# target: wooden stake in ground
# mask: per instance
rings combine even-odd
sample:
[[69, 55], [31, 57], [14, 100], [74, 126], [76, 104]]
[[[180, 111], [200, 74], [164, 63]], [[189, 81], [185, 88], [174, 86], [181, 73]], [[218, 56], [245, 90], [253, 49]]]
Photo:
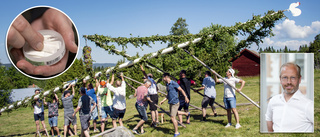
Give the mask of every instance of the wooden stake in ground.
[[[166, 73], [166, 72], [156, 66], [151, 63], [147, 61], [146, 61], [148, 64], [156, 68], [157, 70], [163, 72], [161, 73]], [[192, 90], [202, 96], [203, 96], [205, 95], [195, 90], [194, 88], [190, 87]], [[189, 103], [189, 105], [197, 109], [202, 111], [203, 110], [199, 107], [197, 107]], [[221, 107], [222, 108], [226, 110], [226, 108], [220, 104], [215, 101], [214, 103]], [[170, 77], [171, 77], [175, 80], [177, 81], [177, 78], [173, 77], [175, 76], [170, 75]]]
[[[220, 78], [225, 82], [231, 87], [236, 90], [237, 90], [237, 88], [231, 84], [221, 76], [217, 73], [204, 63], [200, 60], [185, 49], [183, 49], [184, 51], [190, 55], [199, 62], [213, 73]], [[252, 100], [250, 98], [240, 91], [241, 92], [237, 92], [239, 93], [253, 104], [260, 109], [259, 105]]]

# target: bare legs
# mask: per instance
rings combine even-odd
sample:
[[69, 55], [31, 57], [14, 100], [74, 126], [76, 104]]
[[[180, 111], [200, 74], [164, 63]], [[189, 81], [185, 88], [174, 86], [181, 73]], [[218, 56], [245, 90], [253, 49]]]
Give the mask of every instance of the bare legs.
[[[41, 135], [40, 134], [40, 124], [38, 119], [36, 122], [35, 120], [37, 132], [37, 134]], [[47, 136], [49, 136], [49, 135], [46, 128], [45, 123], [44, 121], [41, 121], [41, 123], [43, 127], [43, 129], [44, 129]]]
[[175, 134], [179, 134], [178, 129], [178, 123], [175, 117], [171, 116], [171, 120], [173, 124], [175, 130]]
[[152, 122], [155, 123], [159, 122], [158, 116], [159, 117], [158, 115], [158, 111], [156, 110], [152, 110], [154, 111], [151, 111]]
[[[189, 114], [188, 110], [185, 110], [185, 112], [181, 111], [178, 111], [178, 117], [180, 122], [183, 123], [182, 116], [183, 115], [188, 116]], [[190, 119], [191, 118], [187, 119], [187, 123], [190, 123]]]
[[59, 132], [59, 128], [57, 127], [51, 127], [51, 132], [53, 137], [54, 135], [54, 130], [56, 130], [58, 137], [60, 135]]
[[[204, 120], [206, 117], [206, 108], [202, 108], [202, 112]], [[216, 113], [216, 111], [214, 106], [211, 106], [212, 111], [215, 115]]]
[[231, 110], [234, 114], [234, 116], [237, 124], [239, 124], [239, 116], [236, 108], [231, 108], [233, 109], [227, 109], [228, 123], [231, 123], [232, 115]]
[[137, 130], [140, 126], [141, 128], [141, 132], [139, 133], [144, 133], [143, 124], [146, 122], [144, 120], [140, 120], [136, 126], [135, 125], [134, 130]]

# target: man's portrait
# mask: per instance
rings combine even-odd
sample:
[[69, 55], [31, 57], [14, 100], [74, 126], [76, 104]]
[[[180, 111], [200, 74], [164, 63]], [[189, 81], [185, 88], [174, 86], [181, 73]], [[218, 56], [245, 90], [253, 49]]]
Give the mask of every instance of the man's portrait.
[[267, 53], [261, 55], [261, 74], [260, 97], [261, 101], [260, 120], [260, 132], [269, 132], [312, 133], [314, 130], [314, 120], [313, 83], [313, 74], [314, 70], [313, 66], [313, 54], [301, 53], [289, 53], [285, 54]]

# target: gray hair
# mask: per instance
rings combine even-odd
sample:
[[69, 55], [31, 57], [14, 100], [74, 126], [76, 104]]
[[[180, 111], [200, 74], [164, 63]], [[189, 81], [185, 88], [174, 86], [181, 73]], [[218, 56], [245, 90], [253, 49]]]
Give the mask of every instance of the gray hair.
[[284, 64], [280, 67], [280, 78], [281, 76], [281, 72], [284, 67], [293, 66], [295, 67], [298, 73], [298, 76], [300, 79], [301, 75], [301, 70], [300, 66], [296, 64], [291, 62], [288, 62]]
[[147, 79], [148, 80], [145, 80], [144, 84], [148, 83], [151, 84], [152, 84], [151, 80]]

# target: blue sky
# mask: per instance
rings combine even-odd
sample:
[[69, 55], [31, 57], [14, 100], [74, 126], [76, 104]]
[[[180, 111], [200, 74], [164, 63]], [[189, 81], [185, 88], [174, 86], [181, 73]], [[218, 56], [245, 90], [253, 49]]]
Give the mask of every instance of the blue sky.
[[[80, 47], [85, 46], [85, 42], [81, 35], [101, 34], [116, 37], [130, 37], [130, 33], [135, 36], [168, 35], [171, 27], [178, 18], [181, 17], [186, 19], [190, 33], [196, 34], [204, 27], [210, 26], [212, 23], [227, 26], [233, 25], [237, 22], [244, 22], [251, 19], [252, 15], [258, 15], [263, 14], [269, 10], [281, 10], [288, 9], [290, 4], [298, 1], [286, 0], [267, 0], [261, 1], [253, 0], [231, 1], [219, 1], [197, 0], [199, 1], [184, 0], [168, 1], [170, 0], [152, 1], [145, 0], [133, 1], [128, 0], [124, 1], [86, 1], [76, 0], [65, 1], [59, 0], [55, 1], [33, 0], [26, 1], [18, 0], [2, 1], [0, 8], [1, 17], [0, 28], [0, 61], [3, 63], [10, 63], [5, 51], [5, 39], [8, 28], [15, 17], [26, 9], [34, 6], [45, 5], [54, 7], [59, 9], [66, 13], [74, 22], [78, 30], [80, 38]], [[320, 19], [318, 14], [320, 13], [320, 1], [316, 0], [300, 0], [301, 5], [299, 7], [303, 13], [299, 16], [294, 18], [289, 12], [285, 12], [289, 20], [284, 19], [278, 22], [274, 30], [277, 35], [271, 38], [266, 38], [261, 46], [273, 46], [277, 48], [287, 45], [290, 49], [296, 49], [302, 44], [307, 44], [312, 41], [316, 35], [320, 33]], [[92, 56], [95, 61], [99, 63], [115, 63], [123, 57], [115, 55], [110, 55], [102, 49], [97, 47], [91, 41], [87, 44], [92, 47]], [[159, 50], [167, 46], [157, 43], [151, 48], [144, 47], [144, 51], [129, 46], [127, 53], [131, 55], [136, 55], [137, 51], [141, 55]], [[256, 45], [252, 45], [251, 49], [257, 49]], [[80, 58], [81, 54], [77, 56]]]

